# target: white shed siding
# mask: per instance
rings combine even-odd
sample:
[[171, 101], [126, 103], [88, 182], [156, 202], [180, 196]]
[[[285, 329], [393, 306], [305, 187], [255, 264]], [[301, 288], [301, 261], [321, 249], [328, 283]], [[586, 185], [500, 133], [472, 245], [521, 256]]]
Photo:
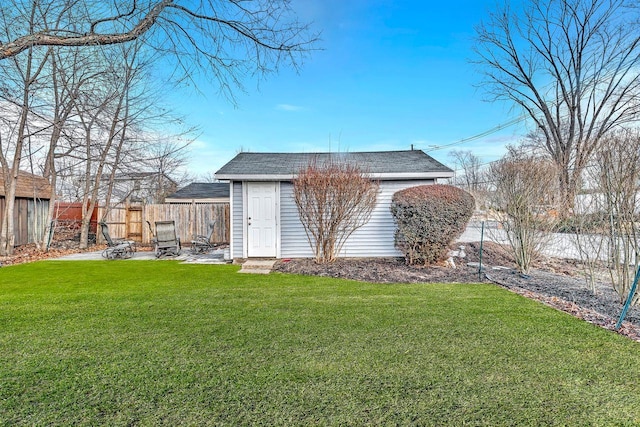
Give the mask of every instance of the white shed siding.
[[[434, 180], [409, 181], [381, 181], [377, 205], [372, 214], [370, 221], [351, 236], [345, 244], [340, 255], [344, 257], [380, 257], [403, 256], [395, 247], [394, 242], [395, 224], [390, 211], [390, 205], [393, 194], [398, 191], [415, 186], [434, 183]], [[281, 187], [281, 258], [313, 257], [313, 253], [310, 247], [303, 227], [299, 219], [297, 208], [293, 199], [293, 188], [291, 182], [282, 182]]]
[[243, 258], [243, 249], [244, 245], [243, 238], [243, 182], [234, 181], [232, 184], [232, 200], [233, 204], [232, 209], [232, 220], [231, 218], [232, 225], [233, 251], [232, 258]]
[[314, 256], [309, 244], [307, 238], [304, 228], [299, 218], [298, 210], [293, 197], [293, 186], [291, 182], [281, 182], [280, 189], [280, 206], [281, 258], [308, 258]]

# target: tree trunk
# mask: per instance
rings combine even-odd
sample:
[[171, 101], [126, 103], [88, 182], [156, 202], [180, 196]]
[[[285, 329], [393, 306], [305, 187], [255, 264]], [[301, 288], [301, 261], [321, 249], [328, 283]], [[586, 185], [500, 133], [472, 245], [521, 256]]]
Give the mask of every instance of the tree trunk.
[[91, 200], [86, 206], [83, 204], [83, 214], [81, 224], [80, 247], [86, 249], [88, 246], [88, 239], [90, 228], [92, 215], [96, 207], [96, 203], [95, 200]]
[[[20, 166], [24, 140], [28, 117], [28, 101], [29, 89], [27, 84], [24, 91], [22, 108], [20, 120], [18, 127], [18, 133], [12, 165], [9, 171], [4, 171], [5, 193], [5, 208], [3, 214], [2, 229], [0, 233], [0, 256], [12, 255], [15, 244], [14, 216], [15, 202], [15, 198], [17, 187], [17, 183]], [[28, 65], [27, 70], [31, 69]]]
[[560, 199], [558, 204], [559, 212], [558, 212], [560, 221], [568, 218], [572, 215], [575, 205], [575, 198], [577, 190], [575, 180], [570, 176], [570, 172], [567, 167], [558, 164], [559, 188], [559, 197]]

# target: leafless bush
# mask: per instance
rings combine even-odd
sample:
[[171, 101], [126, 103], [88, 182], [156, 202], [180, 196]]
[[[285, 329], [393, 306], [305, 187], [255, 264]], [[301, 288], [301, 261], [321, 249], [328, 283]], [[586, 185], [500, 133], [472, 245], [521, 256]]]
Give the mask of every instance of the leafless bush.
[[507, 240], [512, 249], [518, 270], [524, 273], [528, 272], [532, 264], [539, 255], [542, 248], [548, 242], [549, 234], [556, 222], [556, 217], [553, 210], [554, 202], [554, 186], [556, 182], [556, 170], [553, 164], [546, 160], [511, 151], [508, 156], [490, 166], [490, 172], [495, 188], [492, 198], [492, 203], [495, 209], [499, 211], [499, 221], [506, 233]]
[[350, 235], [369, 221], [372, 212], [376, 204], [379, 183], [371, 179], [367, 173], [354, 164], [331, 162], [319, 165], [314, 162], [299, 171], [293, 182], [295, 202], [310, 245], [314, 251], [316, 262], [321, 263], [333, 262]]
[[640, 134], [636, 131], [621, 130], [608, 135], [604, 146], [598, 153], [596, 157], [598, 161], [593, 170], [599, 191], [595, 196], [600, 198], [600, 211], [606, 221], [605, 229], [608, 246], [609, 269], [613, 287], [620, 297], [622, 303], [627, 296], [639, 261], [638, 256], [640, 248], [640, 225], [638, 212], [640, 205], [638, 186], [640, 182]]
[[587, 287], [590, 291], [595, 293], [597, 289], [596, 282], [608, 249], [607, 240], [604, 235], [606, 228], [606, 218], [603, 213], [601, 199], [598, 194], [590, 193], [580, 195], [577, 200], [574, 211], [574, 215], [570, 218], [571, 224], [564, 224], [564, 231], [570, 231], [573, 236], [573, 240], [577, 248]]

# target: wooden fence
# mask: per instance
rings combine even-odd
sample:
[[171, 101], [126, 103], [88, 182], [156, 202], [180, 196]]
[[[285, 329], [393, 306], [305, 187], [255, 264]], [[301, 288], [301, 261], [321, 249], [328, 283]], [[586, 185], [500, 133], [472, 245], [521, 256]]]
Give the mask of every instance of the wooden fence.
[[[83, 203], [79, 202], [69, 202], [55, 201], [54, 218], [57, 222], [58, 226], [64, 226], [70, 229], [74, 229], [79, 230], [82, 221]], [[89, 232], [95, 234], [97, 229], [98, 209], [94, 210], [90, 220], [90, 227]]]
[[[46, 221], [49, 205], [49, 200], [45, 200], [39, 199], [35, 201], [31, 198], [20, 198], [16, 197], [14, 208], [14, 228], [15, 246], [19, 246], [38, 241], [42, 241], [46, 225]], [[5, 200], [4, 196], [0, 196], [0, 225], [2, 221], [5, 206]]]
[[[180, 204], [118, 205], [109, 208], [99, 207], [98, 218], [103, 218], [109, 227], [111, 237], [138, 241], [148, 245], [152, 237], [151, 231], [147, 223], [148, 220], [155, 232], [155, 221], [174, 220], [176, 225], [176, 231], [183, 244], [188, 244], [196, 234], [208, 235], [209, 231], [208, 224], [214, 222], [214, 231], [211, 241], [215, 243], [229, 243], [229, 203], [182, 203]], [[103, 236], [98, 232], [98, 242], [103, 243]]]

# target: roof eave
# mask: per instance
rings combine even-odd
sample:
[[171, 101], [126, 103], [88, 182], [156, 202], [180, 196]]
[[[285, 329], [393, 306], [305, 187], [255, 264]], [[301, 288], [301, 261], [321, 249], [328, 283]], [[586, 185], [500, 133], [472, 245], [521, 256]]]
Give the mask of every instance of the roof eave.
[[165, 203], [224, 203], [230, 201], [228, 196], [226, 197], [211, 197], [201, 198], [197, 197], [187, 198], [175, 198], [169, 197], [165, 198]]
[[[435, 171], [433, 172], [420, 172], [398, 173], [370, 173], [369, 176], [374, 179], [387, 180], [413, 180], [426, 179], [449, 178], [453, 177], [454, 175], [453, 171]], [[243, 174], [223, 173], [221, 174], [216, 174], [216, 178], [221, 180], [240, 181], [289, 181], [295, 178], [296, 174]]]

